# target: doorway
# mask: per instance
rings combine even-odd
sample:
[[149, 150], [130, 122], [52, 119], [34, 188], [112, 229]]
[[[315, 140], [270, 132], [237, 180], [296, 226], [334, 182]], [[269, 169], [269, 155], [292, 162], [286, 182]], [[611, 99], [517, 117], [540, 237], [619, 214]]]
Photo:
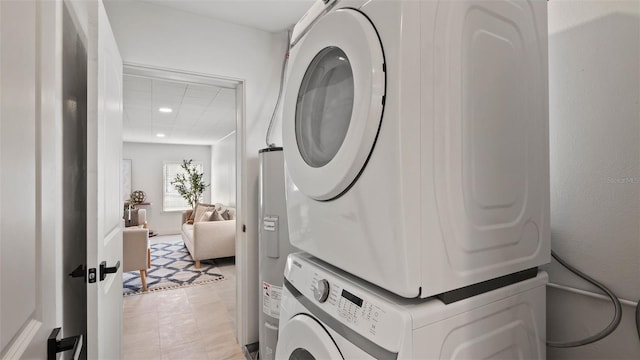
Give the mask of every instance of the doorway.
[[[244, 358], [236, 339], [236, 261], [241, 254], [234, 250], [236, 256], [201, 255], [212, 259], [201, 258], [186, 242], [200, 240], [202, 224], [185, 224], [184, 211], [191, 207], [182, 203], [171, 183], [184, 160], [191, 161], [204, 175], [203, 180], [207, 187], [200, 202], [220, 206], [235, 213], [231, 230], [235, 239], [240, 232], [243, 215], [238, 185], [242, 170], [240, 162], [243, 137], [238, 135], [243, 125], [243, 81], [172, 70], [124, 64], [123, 136], [123, 170], [122, 199], [125, 204], [132, 192], [143, 191], [144, 200], [132, 207], [143, 211], [149, 235], [151, 266], [147, 271], [147, 290], [124, 296], [124, 316], [123, 349], [125, 357], [189, 357]], [[137, 282], [124, 272], [124, 286], [135, 289]], [[212, 274], [222, 275], [222, 279], [199, 279]], [[229, 223], [214, 224], [212, 220], [208, 225], [223, 225], [229, 230]], [[189, 280], [179, 286], [171, 285], [184, 280]], [[166, 277], [170, 283], [161, 282]]]

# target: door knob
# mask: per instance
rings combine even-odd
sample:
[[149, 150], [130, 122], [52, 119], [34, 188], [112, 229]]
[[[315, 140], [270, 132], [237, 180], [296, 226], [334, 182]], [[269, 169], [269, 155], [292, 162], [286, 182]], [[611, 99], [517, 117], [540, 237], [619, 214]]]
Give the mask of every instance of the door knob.
[[107, 265], [106, 261], [102, 261], [100, 264], [100, 271], [99, 278], [100, 276], [100, 281], [103, 281], [106, 277], [107, 274], [116, 273], [118, 270], [120, 266], [120, 261], [117, 261], [116, 265], [112, 267], [107, 267]]
[[73, 360], [79, 359], [83, 346], [83, 336], [82, 334], [75, 336], [65, 338], [58, 340], [60, 334], [61, 328], [57, 328], [53, 329], [48, 338], [47, 345], [47, 360], [55, 360], [57, 357], [57, 353], [64, 352], [69, 350], [73, 350], [72, 357]]
[[86, 269], [84, 265], [85, 264], [81, 264], [70, 273], [68, 275], [73, 278], [79, 278], [81, 277], [86, 280]]

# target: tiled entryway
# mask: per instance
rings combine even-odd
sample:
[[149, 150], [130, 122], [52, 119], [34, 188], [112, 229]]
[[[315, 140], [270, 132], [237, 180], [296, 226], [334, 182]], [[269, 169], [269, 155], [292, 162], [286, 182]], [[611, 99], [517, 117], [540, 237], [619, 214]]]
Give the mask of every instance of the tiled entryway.
[[[123, 351], [125, 359], [187, 359], [244, 360], [245, 358], [235, 336], [235, 264], [233, 258], [216, 260], [216, 261], [226, 280], [205, 285], [200, 285], [139, 295], [130, 296], [123, 298], [124, 312]], [[167, 239], [151, 238], [155, 242]]]

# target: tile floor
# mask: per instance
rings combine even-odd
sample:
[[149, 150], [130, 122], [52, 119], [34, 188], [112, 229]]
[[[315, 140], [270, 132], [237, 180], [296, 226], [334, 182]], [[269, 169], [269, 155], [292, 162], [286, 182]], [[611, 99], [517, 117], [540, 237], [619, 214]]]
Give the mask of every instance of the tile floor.
[[[124, 359], [186, 359], [245, 360], [244, 355], [235, 338], [235, 261], [231, 258], [218, 260], [218, 266], [227, 280], [215, 283], [126, 297], [123, 300], [124, 313], [123, 350]], [[172, 237], [158, 236], [150, 239], [154, 242], [171, 241]]]

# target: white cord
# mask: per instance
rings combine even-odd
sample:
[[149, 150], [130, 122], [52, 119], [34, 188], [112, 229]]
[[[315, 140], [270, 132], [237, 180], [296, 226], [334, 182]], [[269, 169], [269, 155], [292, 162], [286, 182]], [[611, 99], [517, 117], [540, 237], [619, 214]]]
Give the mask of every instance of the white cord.
[[280, 82], [280, 86], [277, 100], [268, 128], [265, 140], [268, 148], [275, 147], [275, 144], [270, 142], [270, 139], [273, 127], [273, 124], [277, 115], [277, 112], [280, 106], [283, 92], [284, 85], [287, 66], [291, 47], [290, 44], [291, 36], [291, 32], [289, 29], [287, 32], [287, 49], [284, 60], [283, 60], [281, 77]]

